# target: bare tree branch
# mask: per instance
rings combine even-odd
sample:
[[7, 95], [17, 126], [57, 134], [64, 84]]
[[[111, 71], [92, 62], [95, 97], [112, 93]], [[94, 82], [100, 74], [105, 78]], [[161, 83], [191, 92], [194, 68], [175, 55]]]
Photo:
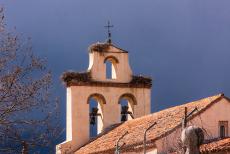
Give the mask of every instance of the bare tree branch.
[[20, 35], [15, 32], [8, 31], [6, 27], [3, 8], [0, 8], [0, 153], [20, 153], [22, 148], [22, 143], [26, 143], [28, 145], [31, 152], [38, 152], [42, 149], [46, 149], [50, 150], [54, 149], [55, 141], [60, 135], [61, 131], [60, 127], [59, 112], [59, 101], [53, 97], [50, 93], [50, 89], [52, 84], [52, 79], [50, 71], [46, 67], [44, 59], [39, 58], [32, 53], [32, 48], [30, 43], [30, 39], [25, 39]]

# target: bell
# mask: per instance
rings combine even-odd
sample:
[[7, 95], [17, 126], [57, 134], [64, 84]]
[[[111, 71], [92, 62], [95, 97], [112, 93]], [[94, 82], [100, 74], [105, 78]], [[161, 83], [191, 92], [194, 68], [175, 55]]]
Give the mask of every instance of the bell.
[[95, 125], [96, 123], [96, 116], [100, 115], [98, 113], [98, 108], [94, 107], [93, 106], [92, 111], [90, 114], [90, 125]]
[[96, 117], [94, 116], [90, 116], [90, 125], [95, 125], [96, 123]]
[[98, 113], [98, 108], [94, 107], [92, 108], [92, 112], [90, 112], [94, 115], [97, 115]]
[[133, 120], [134, 118], [132, 112], [128, 111], [129, 107], [127, 106], [122, 106], [121, 113], [121, 120], [122, 122], [127, 121], [127, 119], [128, 113], [132, 118]]
[[122, 122], [127, 121], [127, 114], [122, 114], [121, 116], [121, 120]]
[[127, 114], [128, 112], [129, 107], [127, 106], [122, 106], [121, 113], [122, 114]]

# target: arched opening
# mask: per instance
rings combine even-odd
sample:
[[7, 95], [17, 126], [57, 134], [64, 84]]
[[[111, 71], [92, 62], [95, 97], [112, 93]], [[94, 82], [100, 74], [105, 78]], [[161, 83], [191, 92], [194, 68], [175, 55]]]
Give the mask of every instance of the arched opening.
[[136, 99], [132, 94], [124, 94], [120, 96], [119, 100], [121, 115], [120, 113], [120, 118], [121, 122], [123, 122], [129, 120], [134, 119], [134, 105], [136, 105], [137, 104]]
[[110, 56], [106, 58], [105, 58], [104, 62], [106, 66], [106, 79], [116, 79], [117, 77], [117, 65], [118, 61], [115, 57], [111, 56]]
[[103, 96], [99, 94], [94, 94], [89, 96], [87, 102], [89, 105], [89, 121], [90, 125], [89, 128], [90, 132], [89, 133], [91, 138], [95, 137], [100, 133], [102, 132], [103, 126], [103, 104], [105, 104], [105, 100]]

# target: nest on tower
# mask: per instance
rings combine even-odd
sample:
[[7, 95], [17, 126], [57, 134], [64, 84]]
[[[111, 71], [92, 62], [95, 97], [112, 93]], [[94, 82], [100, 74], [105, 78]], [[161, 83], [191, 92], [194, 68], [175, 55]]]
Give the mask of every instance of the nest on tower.
[[71, 81], [78, 82], [88, 82], [92, 79], [91, 78], [90, 72], [64, 72], [61, 77], [61, 80], [65, 82], [66, 83], [73, 82]]
[[132, 76], [132, 80], [131, 80], [130, 84], [137, 84], [135, 85], [142, 84], [151, 86], [152, 84], [152, 79], [149, 77], [147, 77], [140, 75], [136, 76]]
[[109, 47], [111, 44], [107, 43], [98, 43], [100, 42], [93, 44], [90, 46], [89, 45], [89, 50], [88, 48], [89, 52], [95, 51], [98, 52], [104, 52], [108, 51]]

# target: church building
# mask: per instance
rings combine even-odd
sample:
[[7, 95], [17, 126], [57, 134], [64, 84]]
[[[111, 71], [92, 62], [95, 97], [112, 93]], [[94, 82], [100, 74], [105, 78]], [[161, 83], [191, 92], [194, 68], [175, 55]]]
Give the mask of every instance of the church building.
[[[109, 41], [105, 43], [98, 43], [94, 44], [89, 47], [89, 66], [87, 71], [83, 72], [67, 72], [63, 73], [62, 78], [67, 90], [66, 113], [66, 141], [56, 146], [56, 154], [109, 154], [119, 153], [130, 154], [165, 154], [180, 153], [183, 148], [180, 140], [181, 130], [181, 125], [185, 112], [192, 113], [187, 120], [188, 125], [195, 125], [200, 127], [204, 131], [205, 139], [204, 143], [200, 148], [200, 153], [217, 153], [219, 154], [230, 153], [229, 125], [230, 119], [230, 99], [223, 94], [219, 94], [188, 103], [163, 110], [155, 113], [151, 113], [151, 95], [152, 79], [139, 75], [134, 75], [129, 64], [128, 52], [116, 46]], [[92, 100], [97, 104], [92, 106]]]

